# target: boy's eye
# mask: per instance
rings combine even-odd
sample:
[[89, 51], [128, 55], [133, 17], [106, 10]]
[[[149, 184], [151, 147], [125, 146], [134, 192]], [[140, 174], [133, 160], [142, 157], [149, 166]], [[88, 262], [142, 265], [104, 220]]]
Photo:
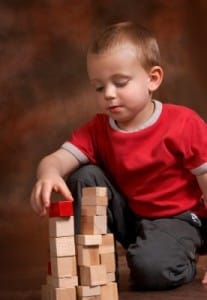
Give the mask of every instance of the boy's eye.
[[102, 92], [104, 88], [105, 87], [99, 86], [101, 87], [95, 87], [95, 91], [98, 92]]
[[[119, 88], [123, 87], [127, 85], [129, 81], [129, 78], [124, 78], [126, 79], [117, 79], [112, 82], [112, 83], [115, 87]], [[103, 92], [105, 88], [105, 86], [103, 85], [99, 86], [95, 86], [95, 91], [99, 93]]]
[[116, 81], [114, 83], [116, 87], [122, 87], [126, 86], [129, 81], [128, 79], [124, 80]]

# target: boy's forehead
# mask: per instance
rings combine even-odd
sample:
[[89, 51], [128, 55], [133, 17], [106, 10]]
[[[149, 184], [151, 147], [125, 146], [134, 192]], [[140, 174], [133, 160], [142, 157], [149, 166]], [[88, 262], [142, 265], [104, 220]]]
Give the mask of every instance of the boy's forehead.
[[87, 68], [89, 77], [91, 81], [93, 81], [102, 78], [108, 78], [117, 74], [129, 74], [141, 67], [141, 63], [139, 61], [137, 53], [135, 46], [129, 45], [131, 46], [125, 45], [118, 45], [118, 46], [108, 49], [102, 53], [97, 54], [93, 53], [88, 53], [87, 64]]
[[137, 48], [131, 43], [123, 43], [125, 44], [116, 45], [111, 47], [104, 50], [99, 53], [93, 53], [89, 52], [87, 55], [87, 61], [103, 59], [111, 58], [115, 57], [114, 58], [121, 56], [123, 56], [137, 58]]

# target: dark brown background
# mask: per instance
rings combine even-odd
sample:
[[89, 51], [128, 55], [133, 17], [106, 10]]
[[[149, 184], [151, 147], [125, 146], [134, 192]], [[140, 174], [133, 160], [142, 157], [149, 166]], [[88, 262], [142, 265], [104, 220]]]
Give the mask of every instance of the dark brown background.
[[95, 30], [113, 22], [128, 20], [137, 20], [154, 31], [159, 38], [165, 72], [165, 81], [156, 96], [162, 101], [183, 104], [195, 109], [203, 118], [207, 120], [207, 82], [206, 77], [207, 63], [206, 59], [207, 47], [207, 2], [203, 0], [144, 0], [40, 0], [0, 0], [0, 139], [1, 143], [0, 154], [0, 290], [2, 300], [6, 290], [10, 293], [16, 293], [16, 299], [32, 299], [30, 294], [32, 290], [38, 290], [45, 277], [47, 257], [47, 219], [38, 217], [33, 214], [29, 204], [29, 196], [35, 180], [35, 173], [38, 162], [42, 157], [58, 148], [61, 143], [70, 135], [71, 130], [91, 117], [97, 109], [88, 84], [85, 67], [85, 51], [87, 43]]

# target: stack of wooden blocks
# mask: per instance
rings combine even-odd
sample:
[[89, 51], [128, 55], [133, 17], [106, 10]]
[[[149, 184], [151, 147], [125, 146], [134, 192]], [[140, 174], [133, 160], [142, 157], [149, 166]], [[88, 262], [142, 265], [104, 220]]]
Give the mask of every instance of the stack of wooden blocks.
[[49, 210], [49, 233], [50, 257], [47, 280], [47, 284], [42, 286], [42, 300], [64, 300], [68, 299], [72, 300], [76, 300], [76, 287], [78, 284], [77, 268], [75, 246], [74, 225], [73, 206], [71, 201], [62, 201], [58, 202], [52, 203]]
[[107, 193], [107, 189], [102, 187], [89, 187], [82, 190], [82, 199], [80, 233], [74, 238], [74, 219], [72, 205], [72, 201], [61, 201], [56, 203], [52, 203], [50, 207], [49, 217], [50, 253], [50, 266], [47, 278], [47, 284], [42, 286], [42, 300], [112, 300], [118, 300], [117, 284], [115, 281], [115, 271], [116, 267], [115, 260], [115, 251], [113, 234], [107, 233], [107, 208], [108, 202]]
[[78, 300], [106, 300], [111, 299], [116, 300], [118, 299], [117, 284], [115, 281], [115, 255], [113, 234], [107, 233], [107, 208], [108, 202], [107, 193], [107, 189], [103, 187], [89, 187], [82, 190], [82, 201], [80, 234], [76, 236], [77, 255], [77, 259], [79, 274], [79, 285], [77, 288]]

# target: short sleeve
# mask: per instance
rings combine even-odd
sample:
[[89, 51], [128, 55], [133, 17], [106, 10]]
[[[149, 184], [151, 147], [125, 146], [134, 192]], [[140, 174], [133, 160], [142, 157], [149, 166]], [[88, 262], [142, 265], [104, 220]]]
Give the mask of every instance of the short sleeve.
[[182, 140], [181, 138], [180, 142], [184, 155], [184, 164], [193, 174], [198, 175], [202, 174], [207, 172], [207, 125], [205, 121], [193, 111], [189, 110], [190, 112], [184, 123], [181, 128], [183, 131]]
[[100, 122], [99, 117], [98, 115], [93, 118], [93, 119], [76, 130], [73, 131], [70, 139], [63, 144], [62, 147], [67, 150], [71, 152], [80, 162], [81, 163], [85, 163], [90, 162], [96, 164], [97, 162], [97, 148], [96, 144], [99, 124]]

